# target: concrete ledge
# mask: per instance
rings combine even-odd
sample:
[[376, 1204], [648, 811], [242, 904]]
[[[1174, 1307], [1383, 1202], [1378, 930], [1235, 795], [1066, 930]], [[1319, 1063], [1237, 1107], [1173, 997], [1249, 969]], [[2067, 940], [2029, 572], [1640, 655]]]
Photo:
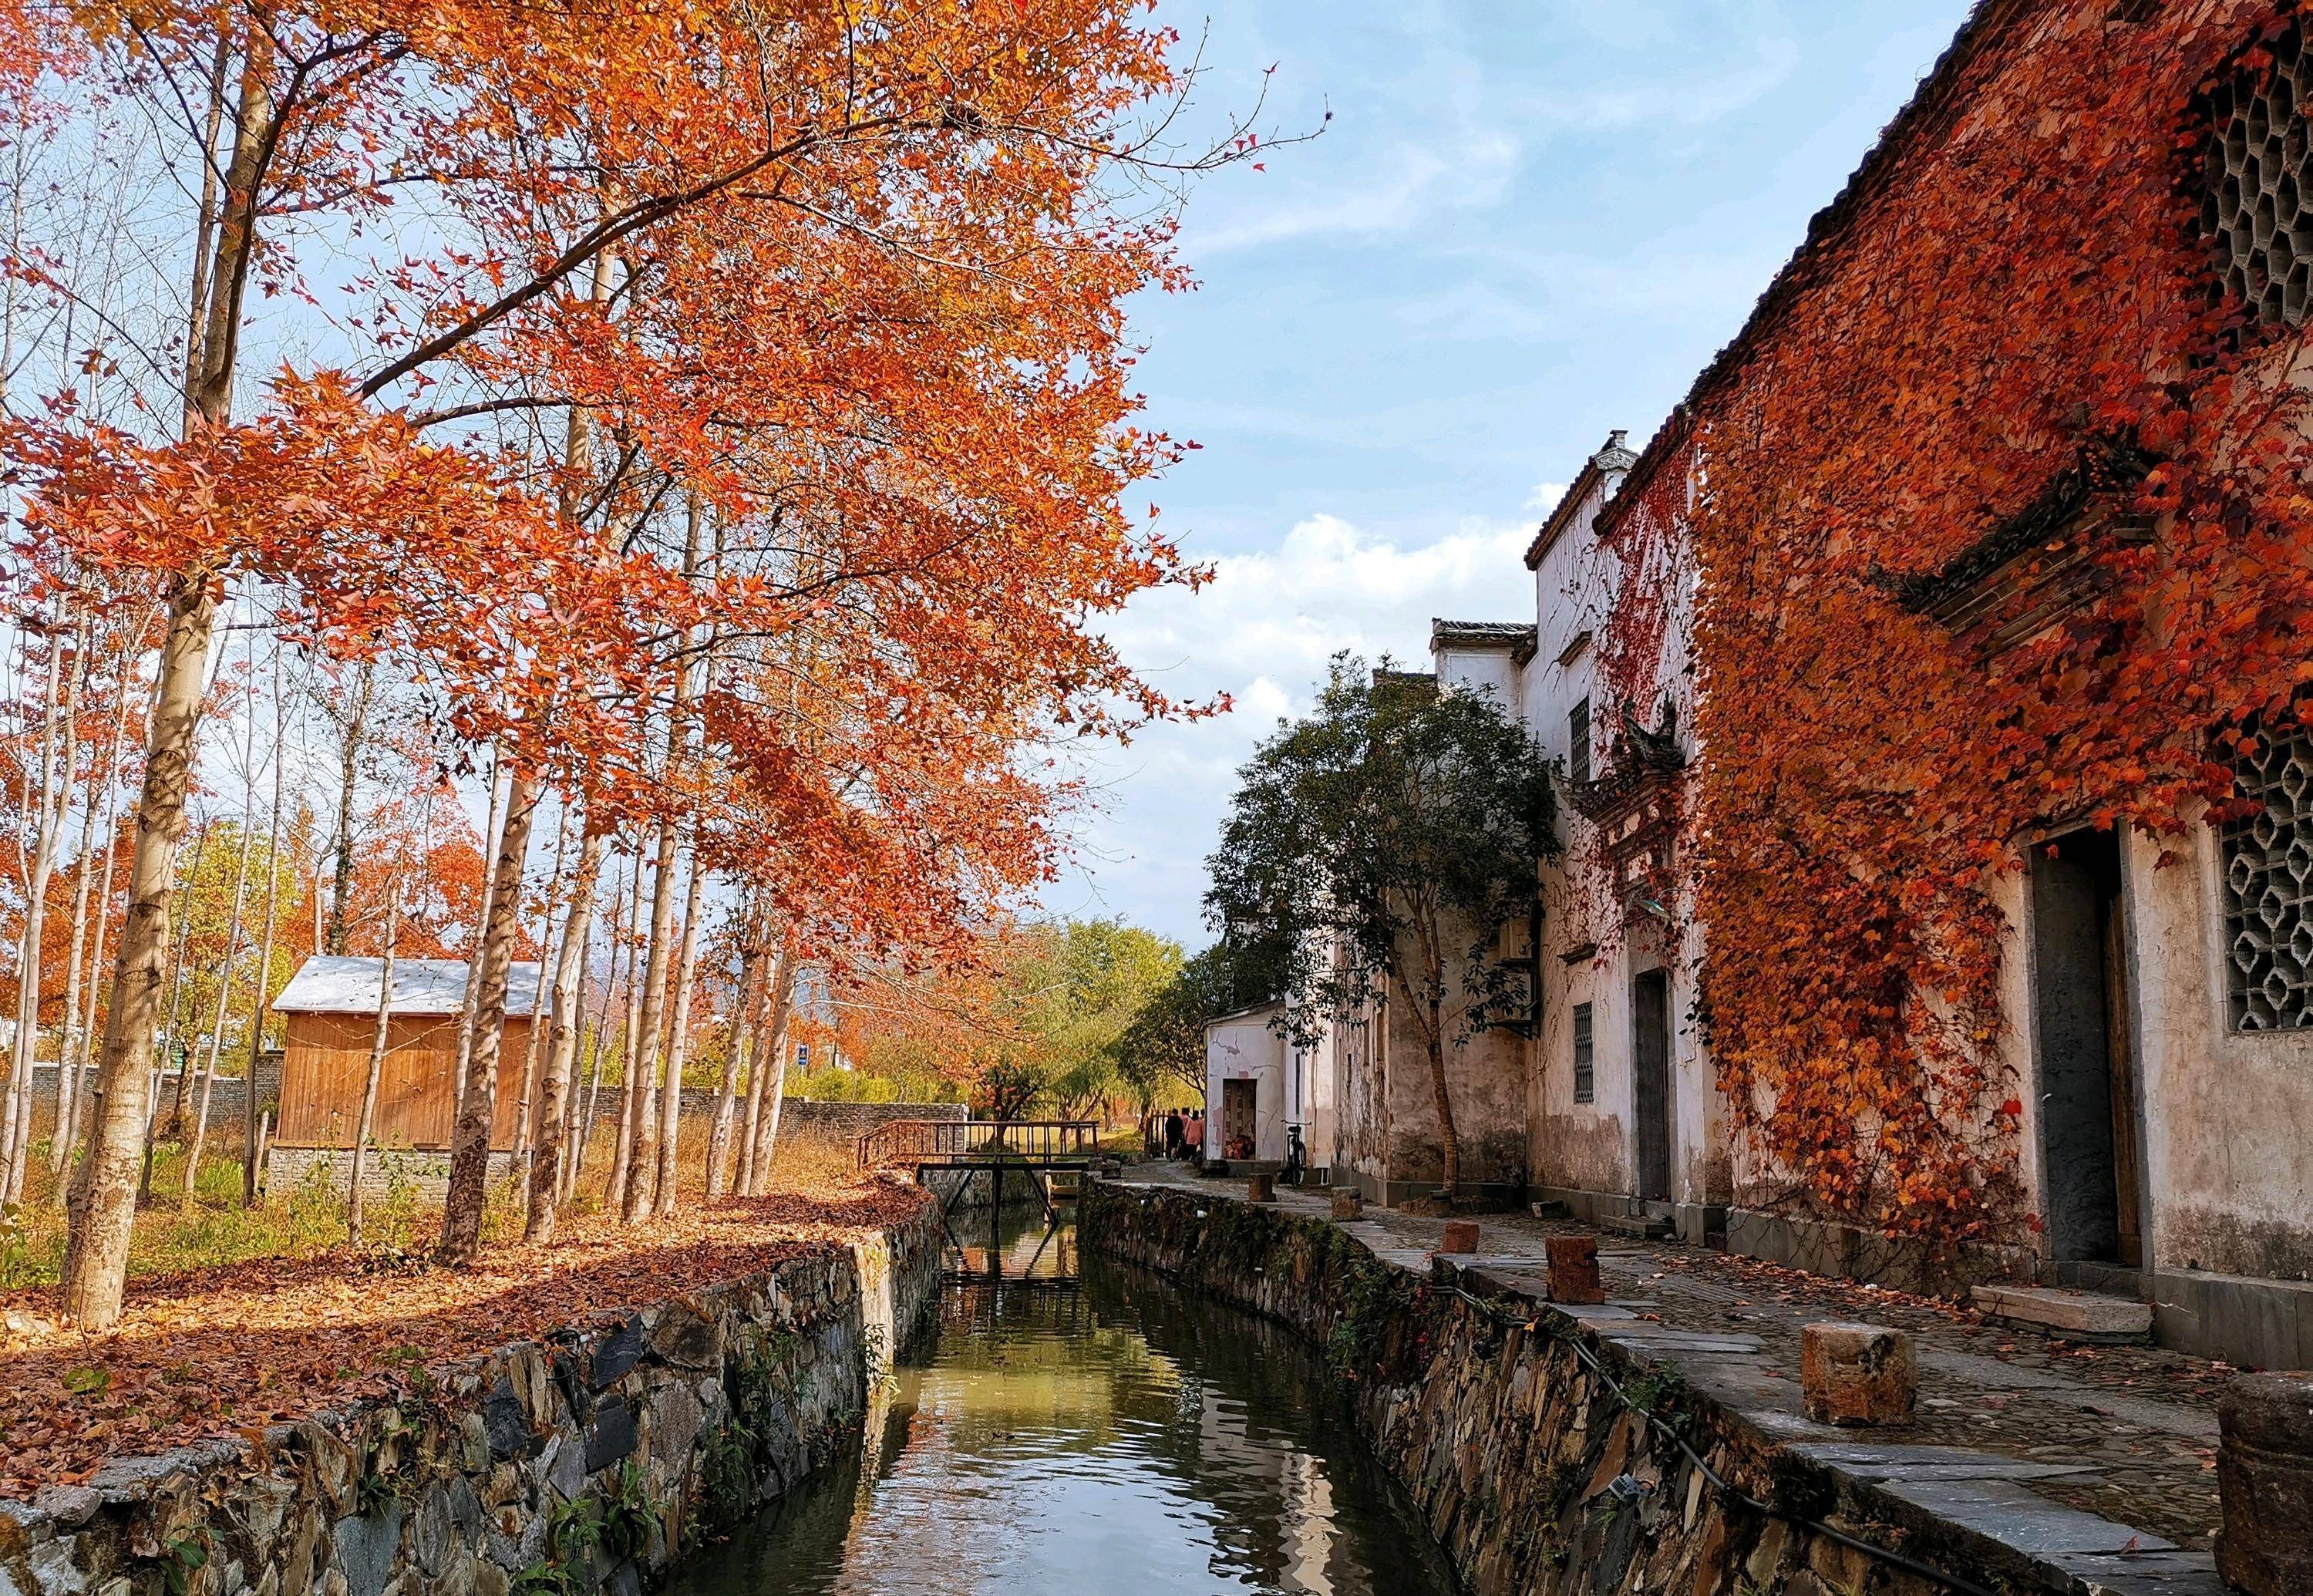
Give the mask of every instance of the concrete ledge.
[[2142, 1343], [2150, 1340], [2153, 1319], [2152, 1305], [2124, 1298], [2061, 1289], [1993, 1283], [1974, 1286], [1972, 1295], [1976, 1306], [1988, 1315], [2008, 1322], [2048, 1332], [2067, 1339], [2106, 1344]]
[[2258, 1369], [2313, 1369], [2313, 1283], [2180, 1270], [2156, 1270], [2153, 1276], [2153, 1328], [2156, 1341], [2165, 1347]]

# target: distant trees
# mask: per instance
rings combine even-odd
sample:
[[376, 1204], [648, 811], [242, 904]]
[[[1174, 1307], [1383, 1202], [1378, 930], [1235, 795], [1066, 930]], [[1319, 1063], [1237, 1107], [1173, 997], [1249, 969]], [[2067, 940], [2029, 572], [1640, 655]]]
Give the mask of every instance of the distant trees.
[[1240, 771], [1239, 788], [1210, 865], [1208, 917], [1239, 945], [1271, 949], [1281, 961], [1278, 994], [1291, 1000], [1288, 1023], [1309, 1041], [1326, 1022], [1350, 1018], [1369, 1002], [1383, 982], [1405, 1007], [1428, 1063], [1449, 1195], [1459, 1191], [1460, 1144], [1446, 1059], [1479, 1028], [1501, 1018], [1521, 991], [1495, 953], [1503, 927], [1535, 912], [1539, 864], [1557, 852], [1551, 769], [1537, 745], [1490, 693], [1463, 690], [1343, 655], [1336, 657], [1311, 716], [1281, 727]]
[[1179, 974], [1183, 957], [1178, 944], [1140, 928], [1106, 919], [1031, 921], [982, 937], [969, 958], [944, 970], [903, 977], [886, 972], [857, 972], [838, 993], [846, 1052], [857, 1066], [872, 1073], [942, 1072], [967, 1090], [979, 1111], [995, 1118], [1017, 1118], [1042, 1112], [1069, 1118], [1094, 1116], [1103, 1105], [1133, 1089], [1121, 1069], [1121, 1041], [1137, 1014]]

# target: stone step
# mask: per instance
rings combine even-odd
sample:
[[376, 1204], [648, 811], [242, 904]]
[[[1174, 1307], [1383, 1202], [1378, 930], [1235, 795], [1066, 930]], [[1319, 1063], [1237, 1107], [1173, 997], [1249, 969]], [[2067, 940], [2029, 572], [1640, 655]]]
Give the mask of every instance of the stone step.
[[2152, 1305], [2137, 1300], [2068, 1289], [2004, 1284], [1982, 1284], [1972, 1289], [1976, 1307], [1992, 1318], [2068, 1339], [2103, 1344], [2146, 1343], [2150, 1339]]
[[1629, 1238], [1652, 1240], [1664, 1239], [1671, 1234], [1673, 1224], [1671, 1219], [1639, 1214], [1603, 1215], [1596, 1222], [1599, 1232]]

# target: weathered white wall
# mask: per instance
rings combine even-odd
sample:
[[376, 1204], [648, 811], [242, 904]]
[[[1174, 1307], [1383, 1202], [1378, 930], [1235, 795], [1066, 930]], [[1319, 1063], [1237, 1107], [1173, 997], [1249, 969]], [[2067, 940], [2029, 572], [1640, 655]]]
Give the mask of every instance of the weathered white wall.
[[1206, 1027], [1206, 1157], [1218, 1158], [1233, 1128], [1225, 1121], [1225, 1082], [1235, 1078], [1254, 1080], [1254, 1158], [1280, 1160], [1285, 1157], [1286, 1080], [1289, 1049], [1284, 1038], [1267, 1023], [1280, 1011], [1274, 1004], [1209, 1022]]
[[2137, 1048], [2151, 1208], [2150, 1247], [2156, 1266], [2295, 1280], [2313, 1279], [2313, 1031], [2245, 1033], [2230, 1030], [2226, 1007], [2219, 838], [2197, 821], [2188, 840], [2167, 843], [2179, 856], [2160, 868], [2161, 840], [2130, 836], [2123, 860], [2136, 977]]
[[[1655, 967], [1667, 972], [1672, 1037], [1670, 1100], [1672, 1201], [1687, 1204], [1724, 1204], [1731, 1185], [1725, 1107], [1694, 1014], [1704, 942], [1691, 889], [1692, 815], [1679, 845], [1677, 884], [1665, 920], [1632, 907], [1595, 827], [1573, 808], [1561, 789], [1560, 825], [1567, 853], [1543, 877], [1543, 1015], [1532, 1071], [1531, 1160], [1536, 1184], [1625, 1195], [1635, 1186], [1632, 980]], [[1596, 518], [1625, 479], [1623, 472], [1610, 470], [1587, 474], [1580, 498], [1535, 565], [1536, 644], [1519, 690], [1527, 725], [1542, 746], [1571, 771], [1570, 714], [1579, 701], [1590, 702], [1590, 763], [1595, 779], [1608, 769], [1619, 709], [1600, 676], [1599, 659], [1628, 574], [1613, 549], [1596, 536]], [[1666, 693], [1675, 707], [1682, 745], [1693, 762], [1692, 680], [1687, 668], [1697, 588], [1695, 566], [1682, 534], [1669, 570], [1646, 573], [1648, 580], [1669, 580], [1667, 622], [1633, 711], [1651, 729]], [[1595, 1094], [1589, 1104], [1574, 1101], [1573, 1008], [1586, 1001], [1593, 1006]]]

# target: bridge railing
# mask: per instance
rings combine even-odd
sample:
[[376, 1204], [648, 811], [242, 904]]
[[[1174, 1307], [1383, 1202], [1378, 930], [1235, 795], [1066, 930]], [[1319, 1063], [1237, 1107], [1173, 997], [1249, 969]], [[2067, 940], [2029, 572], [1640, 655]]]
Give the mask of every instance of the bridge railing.
[[1010, 1158], [1038, 1164], [1091, 1157], [1097, 1151], [1100, 1127], [1096, 1122], [1082, 1120], [993, 1121], [901, 1120], [888, 1122], [857, 1139], [856, 1152], [858, 1167], [868, 1169], [924, 1164]]

